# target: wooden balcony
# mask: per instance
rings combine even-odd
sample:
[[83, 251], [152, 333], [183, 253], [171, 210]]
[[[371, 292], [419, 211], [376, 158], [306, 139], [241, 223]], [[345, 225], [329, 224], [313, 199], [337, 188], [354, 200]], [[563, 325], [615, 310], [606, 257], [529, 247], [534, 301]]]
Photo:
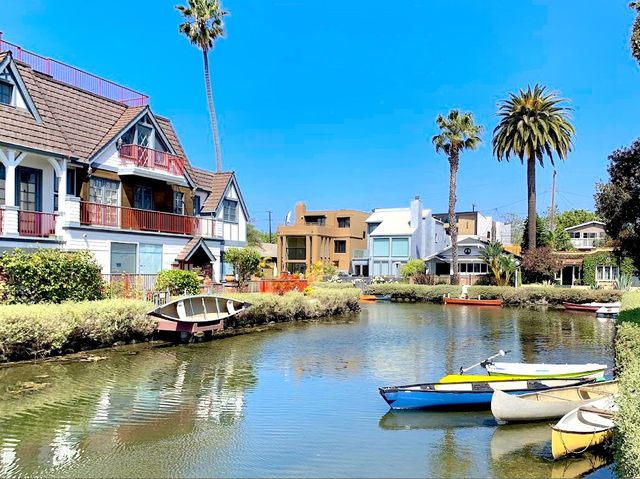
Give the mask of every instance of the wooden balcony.
[[83, 225], [104, 226], [130, 230], [157, 232], [192, 235], [196, 230], [196, 218], [189, 216], [146, 210], [84, 202], [80, 204], [80, 223]]
[[21, 236], [46, 237], [55, 235], [56, 214], [31, 211], [22, 211], [21, 209], [18, 213], [18, 231]]
[[160, 151], [136, 145], [128, 144], [121, 147], [119, 154], [123, 166], [134, 166], [151, 169], [152, 170], [177, 176], [183, 176], [184, 172], [185, 162], [184, 158]]

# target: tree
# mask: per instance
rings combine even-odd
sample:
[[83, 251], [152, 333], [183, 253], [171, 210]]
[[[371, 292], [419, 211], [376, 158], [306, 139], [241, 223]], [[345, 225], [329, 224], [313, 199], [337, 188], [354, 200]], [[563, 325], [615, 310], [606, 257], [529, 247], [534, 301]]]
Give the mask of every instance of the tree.
[[514, 213], [508, 213], [501, 216], [501, 221], [506, 224], [511, 224], [511, 244], [517, 245], [522, 243], [523, 237], [524, 228], [524, 224], [525, 220]]
[[632, 30], [630, 41], [631, 50], [632, 54], [640, 65], [640, 1], [634, 1], [629, 4], [629, 7], [637, 10], [637, 15], [633, 25]]
[[562, 265], [560, 260], [549, 247], [539, 247], [537, 248], [531, 248], [524, 252], [522, 259], [522, 265], [527, 282], [535, 282], [554, 281], [556, 272], [559, 271]]
[[536, 216], [536, 159], [544, 167], [544, 156], [548, 157], [552, 165], [554, 165], [554, 151], [560, 160], [565, 160], [570, 152], [575, 131], [569, 120], [570, 108], [560, 105], [565, 99], [559, 98], [554, 92], [546, 93], [546, 87], [535, 85], [533, 90], [529, 86], [526, 91], [520, 90], [519, 95], [509, 93], [509, 99], [499, 102], [498, 114], [500, 120], [493, 133], [493, 152], [499, 161], [509, 161], [512, 155], [520, 158], [521, 163], [527, 162], [528, 213], [529, 227], [527, 231], [528, 239], [527, 243], [530, 248], [536, 248], [536, 229], [532, 226]]
[[491, 241], [486, 247], [480, 251], [480, 257], [493, 273], [496, 284], [500, 286], [508, 285], [512, 274], [517, 269], [517, 264], [513, 255], [505, 253], [503, 246], [500, 241]]
[[613, 239], [616, 245], [615, 250], [619, 257], [626, 256], [632, 258], [635, 268], [640, 269], [640, 139], [636, 139], [629, 148], [624, 148], [614, 151], [609, 157], [609, 181], [604, 184], [600, 183], [596, 185], [595, 201], [597, 214], [605, 219], [607, 235]]
[[581, 209], [571, 209], [558, 214], [555, 217], [555, 228], [563, 229], [585, 223], [591, 221], [601, 221], [600, 217], [596, 213]]
[[[545, 221], [536, 214], [536, 225], [535, 238], [537, 246], [546, 246], [546, 240], [548, 233], [545, 223]], [[523, 236], [521, 245], [523, 251], [529, 250], [529, 238], [528, 234]], [[524, 222], [524, 231], [527, 232], [529, 231], [529, 221], [527, 217]]]
[[208, 54], [214, 47], [215, 41], [224, 36], [224, 28], [223, 17], [229, 13], [222, 8], [219, 0], [187, 0], [187, 6], [178, 5], [174, 8], [179, 10], [186, 21], [179, 26], [179, 31], [185, 35], [191, 43], [200, 49], [203, 53], [204, 71], [207, 98], [215, 144], [216, 162], [217, 171], [221, 172], [221, 162], [220, 145], [215, 111], [212, 97]]
[[245, 283], [249, 280], [251, 276], [258, 273], [261, 260], [261, 255], [257, 250], [248, 247], [246, 248], [231, 248], [225, 252], [224, 256], [225, 262], [232, 264], [235, 272], [238, 277], [239, 288], [241, 291]]
[[248, 223], [246, 228], [246, 232], [247, 246], [252, 247], [259, 247], [262, 242], [261, 232], [256, 229], [253, 224]]
[[457, 219], [455, 215], [456, 193], [456, 178], [459, 165], [460, 152], [468, 149], [475, 150], [478, 144], [482, 141], [479, 136], [484, 130], [483, 125], [474, 125], [473, 115], [469, 112], [462, 114], [456, 109], [450, 111], [446, 118], [439, 114], [435, 122], [441, 131], [439, 135], [433, 136], [432, 141], [437, 153], [444, 152], [448, 158], [450, 169], [449, 198], [448, 221], [452, 247], [452, 262], [453, 272], [451, 276], [451, 284], [459, 284], [457, 233]]
[[421, 259], [411, 259], [405, 264], [400, 267], [400, 275], [406, 279], [410, 278], [416, 274], [424, 274], [426, 271], [426, 266], [425, 262]]

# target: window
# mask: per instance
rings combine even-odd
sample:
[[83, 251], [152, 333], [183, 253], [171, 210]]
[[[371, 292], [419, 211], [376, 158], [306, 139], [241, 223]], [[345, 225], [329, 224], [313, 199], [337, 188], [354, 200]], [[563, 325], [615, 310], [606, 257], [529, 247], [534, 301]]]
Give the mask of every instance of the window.
[[619, 270], [617, 266], [598, 265], [596, 269], [596, 281], [616, 281], [619, 277]]
[[0, 82], [0, 103], [8, 105], [12, 105], [12, 93], [13, 87], [10, 83]]
[[54, 211], [58, 211], [59, 209], [59, 183], [60, 179], [56, 174], [54, 171], [53, 178], [53, 185], [54, 199], [53, 197], [54, 205]]
[[181, 192], [175, 192], [174, 190], [173, 195], [173, 213], [176, 214], [183, 215], [184, 213], [184, 194]]
[[458, 269], [459, 273], [474, 274], [486, 274], [488, 271], [488, 266], [484, 263], [479, 263], [458, 263]]
[[139, 257], [138, 261], [139, 271], [138, 269], [139, 274], [156, 274], [162, 270], [162, 245], [152, 244], [141, 244], [139, 246]]
[[134, 202], [134, 208], [141, 209], [150, 210], [154, 210], [153, 191], [150, 187], [146, 186], [142, 186], [138, 185], [135, 189]]
[[118, 206], [118, 194], [119, 182], [101, 178], [91, 177], [90, 182], [90, 202], [94, 203], [114, 206]]
[[394, 257], [409, 257], [409, 238], [393, 238], [392, 241], [391, 255]]
[[373, 275], [376, 276], [385, 276], [389, 275], [389, 263], [387, 262], [379, 262], [377, 261], [373, 263]]
[[66, 174], [67, 178], [66, 193], [68, 195], [76, 196], [76, 170], [73, 168], [69, 169], [67, 169]]
[[237, 216], [238, 203], [237, 201], [229, 200], [224, 199], [223, 202], [223, 220], [227, 222], [231, 222], [235, 223], [238, 222], [238, 214]]
[[149, 148], [153, 148], [153, 130], [151, 127], [145, 126], [139, 123], [136, 126], [136, 143], [140, 146]]
[[287, 256], [286, 256], [288, 260], [302, 260], [306, 259], [306, 237], [289, 237], [286, 239], [287, 243]]
[[338, 220], [338, 227], [341, 228], [346, 228], [350, 227], [350, 217], [339, 217]]
[[335, 240], [334, 245], [334, 253], [346, 253], [346, 240]]
[[117, 274], [125, 272], [133, 274], [137, 273], [136, 268], [137, 244], [111, 242], [111, 274]]
[[196, 195], [193, 199], [193, 215], [196, 216], [200, 213], [201, 205], [201, 200], [200, 196]]
[[375, 228], [376, 228], [381, 224], [379, 223], [369, 223], [367, 226], [368, 230], [368, 234], [371, 234]]
[[6, 171], [4, 166], [1, 162], [0, 165], [0, 204], [5, 204], [5, 185]]
[[571, 239], [572, 238], [579, 239], [581, 236], [580, 232], [570, 232], [569, 234]]
[[308, 225], [318, 225], [322, 226], [326, 224], [326, 217], [324, 216], [306, 216], [305, 219], [305, 223]]
[[16, 197], [16, 203], [22, 211], [41, 211], [41, 194], [42, 174], [41, 170], [19, 167], [16, 171], [17, 182]]
[[304, 263], [286, 263], [286, 270], [291, 274], [305, 274], [306, 270], [306, 264]]
[[389, 238], [377, 238], [373, 240], [373, 257], [389, 257]]

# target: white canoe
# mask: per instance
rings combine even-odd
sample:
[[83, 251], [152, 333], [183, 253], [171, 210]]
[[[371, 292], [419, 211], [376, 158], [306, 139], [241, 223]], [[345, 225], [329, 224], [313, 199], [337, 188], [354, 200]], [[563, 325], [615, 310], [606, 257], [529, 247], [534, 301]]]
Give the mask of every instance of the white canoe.
[[168, 303], [155, 309], [147, 314], [164, 319], [185, 323], [207, 323], [217, 321], [228, 318], [242, 311], [251, 305], [248, 303], [231, 298], [221, 296], [197, 295], [198, 296], [185, 297]]
[[493, 362], [485, 364], [484, 366], [490, 376], [511, 376], [535, 378], [537, 377], [554, 378], [573, 378], [578, 377], [595, 378], [602, 377], [608, 365], [592, 363], [584, 364], [555, 364], [533, 363], [518, 363]]
[[567, 413], [552, 429], [552, 454], [555, 459], [574, 453], [581, 453], [594, 446], [600, 444], [610, 438], [613, 434], [614, 424], [612, 415], [618, 410], [615, 401], [615, 395], [590, 402]]
[[495, 418], [500, 422], [516, 422], [539, 421], [559, 418], [576, 408], [583, 406], [597, 399], [605, 398], [617, 393], [618, 387], [618, 381], [599, 382], [580, 386], [573, 386], [544, 391], [513, 395], [507, 394], [501, 391], [496, 391], [492, 397], [491, 410]]

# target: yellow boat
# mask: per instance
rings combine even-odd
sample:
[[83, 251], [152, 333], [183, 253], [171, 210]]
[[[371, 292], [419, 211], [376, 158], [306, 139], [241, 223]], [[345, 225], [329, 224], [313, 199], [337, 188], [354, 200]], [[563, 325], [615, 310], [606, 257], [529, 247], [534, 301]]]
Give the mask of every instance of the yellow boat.
[[609, 439], [613, 435], [614, 425], [612, 418], [613, 413], [617, 410], [614, 397], [606, 397], [592, 402], [587, 405], [579, 407], [566, 414], [552, 429], [552, 454], [555, 460], [570, 454], [581, 453], [592, 447], [600, 444]]
[[498, 376], [476, 375], [469, 375], [451, 374], [443, 377], [438, 381], [441, 383], [448, 383], [471, 382], [489, 382], [504, 381], [518, 379], [523, 379], [527, 380], [532, 378], [528, 377], [512, 376]]

